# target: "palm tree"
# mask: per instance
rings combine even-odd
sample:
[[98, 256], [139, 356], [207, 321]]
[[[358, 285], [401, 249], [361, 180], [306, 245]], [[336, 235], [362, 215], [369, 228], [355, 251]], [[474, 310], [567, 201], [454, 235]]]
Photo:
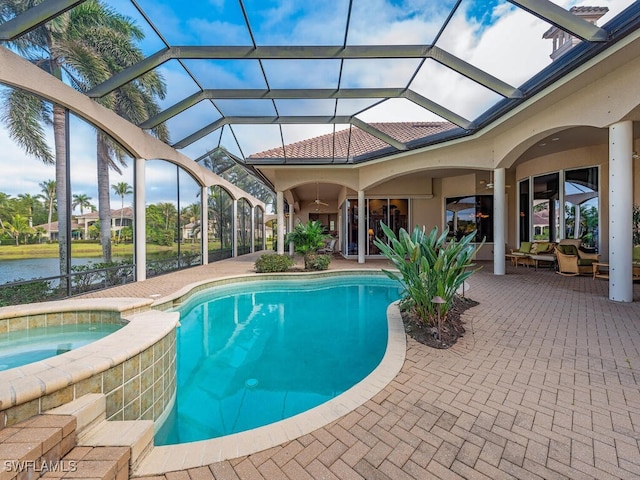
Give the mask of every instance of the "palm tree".
[[34, 232], [33, 228], [29, 225], [29, 219], [19, 214], [15, 214], [12, 218], [11, 222], [6, 222], [3, 229], [7, 234], [13, 238], [15, 238], [16, 246], [18, 246], [20, 237], [24, 235], [24, 242], [26, 245], [27, 235], [28, 235]]
[[0, 230], [4, 228], [2, 217], [9, 218], [12, 212], [11, 203], [11, 196], [5, 193], [0, 192]]
[[119, 195], [121, 198], [120, 223], [120, 227], [118, 231], [118, 243], [120, 242], [121, 232], [123, 225], [123, 221], [124, 199], [126, 195], [133, 194], [133, 188], [128, 183], [124, 182], [119, 182], [119, 183], [111, 185], [112, 189], [113, 189], [115, 194]]
[[84, 212], [84, 208], [90, 208], [91, 210], [92, 205], [90, 201], [92, 198], [83, 193], [78, 194], [73, 194], [72, 201], [72, 210], [79, 206], [81, 216]]
[[[101, 59], [101, 51], [106, 50], [118, 51], [115, 47], [124, 38], [117, 34], [117, 27], [126, 24], [124, 18], [103, 7], [95, 0], [88, 0], [53, 20], [24, 34], [8, 44], [25, 57], [60, 80], [64, 77], [79, 89], [84, 85], [94, 85], [103, 81], [109, 76], [109, 70]], [[67, 153], [65, 140], [67, 127], [65, 109], [58, 104], [53, 105], [22, 90], [10, 89], [3, 94], [2, 110], [2, 120], [8, 128], [10, 136], [29, 154], [48, 164], [56, 164], [56, 197], [58, 205], [60, 274], [65, 274], [67, 267], [67, 247], [68, 241], [67, 228], [69, 208], [66, 202], [67, 183], [66, 179]], [[0, 21], [5, 22], [28, 10], [34, 3], [29, 0], [0, 0]], [[53, 125], [54, 153], [46, 142], [45, 125]], [[101, 50], [94, 48], [99, 42], [102, 46]], [[124, 37], [125, 41], [130, 39], [128, 31]]]
[[42, 193], [42, 197], [44, 201], [48, 208], [48, 224], [47, 231], [49, 238], [49, 242], [51, 239], [51, 235], [50, 231], [51, 229], [52, 217], [54, 206], [56, 202], [56, 180], [47, 180], [39, 183]]
[[28, 222], [30, 227], [32, 227], [33, 213], [34, 209], [41, 205], [40, 202], [41, 196], [40, 194], [34, 195], [36, 196], [26, 193], [24, 194], [18, 194], [19, 204], [20, 202], [21, 207], [25, 209], [27, 213]]
[[[119, 115], [135, 124], [141, 123], [159, 112], [160, 108], [155, 99], [163, 99], [166, 93], [166, 86], [160, 74], [156, 72], [150, 72], [116, 90], [102, 100]], [[126, 153], [112, 138], [98, 130], [97, 137], [97, 159], [99, 211], [103, 257], [104, 262], [111, 262], [110, 226], [111, 222], [110, 191], [110, 183], [109, 176], [110, 168], [122, 175], [121, 167], [126, 166]], [[126, 33], [126, 41], [119, 42], [114, 49], [109, 46], [105, 49], [100, 38], [95, 38], [95, 48], [99, 51], [110, 76], [135, 63], [142, 61], [145, 57], [142, 51], [133, 43], [144, 38], [144, 32], [131, 21], [125, 26], [118, 26], [122, 33]], [[164, 141], [169, 141], [167, 126], [163, 124], [151, 130], [152, 134]]]
[[170, 221], [177, 215], [177, 210], [174, 204], [170, 202], [161, 202], [157, 204], [157, 205], [161, 212], [165, 220], [165, 230], [169, 230], [170, 225], [175, 222]]
[[[103, 82], [113, 74], [143, 59], [145, 55], [133, 44], [144, 37], [143, 31], [130, 20], [95, 0], [87, 0], [52, 21], [25, 34], [10, 43], [18, 52], [61, 80], [65, 77], [76, 88], [85, 91]], [[66, 157], [65, 136], [67, 127], [64, 107], [52, 105], [22, 90], [10, 90], [5, 94], [2, 119], [9, 129], [11, 137], [30, 154], [46, 163], [56, 164], [56, 197], [58, 205], [60, 273], [65, 274], [67, 266], [67, 226], [69, 210], [66, 200]], [[137, 124], [161, 110], [154, 99], [165, 95], [165, 84], [156, 72], [150, 72], [97, 101]], [[103, 261], [111, 262], [109, 168], [120, 171], [115, 159], [124, 164], [124, 151], [102, 132], [98, 132], [97, 145], [98, 197]], [[28, 10], [34, 3], [30, 0], [0, 0], [0, 23]], [[44, 125], [53, 124], [54, 138], [54, 154], [47, 145]], [[161, 139], [168, 140], [167, 127], [163, 125], [151, 131]]]

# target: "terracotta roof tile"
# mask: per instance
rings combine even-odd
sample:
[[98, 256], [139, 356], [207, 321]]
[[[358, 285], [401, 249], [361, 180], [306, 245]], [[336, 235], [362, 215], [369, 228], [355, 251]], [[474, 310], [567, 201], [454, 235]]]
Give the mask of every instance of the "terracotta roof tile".
[[[387, 143], [357, 127], [351, 127], [337, 132], [324, 135], [286, 145], [284, 149], [287, 159], [313, 159], [350, 158], [372, 153], [390, 147]], [[370, 123], [372, 127], [384, 133], [401, 142], [406, 143], [457, 128], [454, 124], [447, 122], [388, 122], [386, 123]], [[249, 159], [283, 159], [283, 147], [273, 149], [249, 155]]]

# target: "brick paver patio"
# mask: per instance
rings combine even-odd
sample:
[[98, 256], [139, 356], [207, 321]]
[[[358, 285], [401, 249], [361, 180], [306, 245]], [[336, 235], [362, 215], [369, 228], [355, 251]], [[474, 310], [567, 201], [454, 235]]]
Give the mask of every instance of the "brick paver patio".
[[[467, 335], [450, 350], [434, 350], [409, 339], [406, 363], [396, 378], [378, 395], [338, 421], [288, 443], [249, 456], [153, 478], [158, 480], [245, 479], [441, 479], [589, 479], [640, 478], [640, 284], [634, 284], [634, 303], [624, 304], [608, 301], [608, 281], [582, 277], [562, 277], [547, 269], [507, 268], [506, 276], [493, 276], [490, 262], [470, 279], [467, 295], [481, 304], [465, 313]], [[247, 256], [93, 294], [103, 296], [165, 294], [196, 280], [252, 271], [253, 257]], [[336, 258], [330, 268], [358, 268], [356, 263]], [[379, 268], [384, 262], [367, 262], [365, 268]]]

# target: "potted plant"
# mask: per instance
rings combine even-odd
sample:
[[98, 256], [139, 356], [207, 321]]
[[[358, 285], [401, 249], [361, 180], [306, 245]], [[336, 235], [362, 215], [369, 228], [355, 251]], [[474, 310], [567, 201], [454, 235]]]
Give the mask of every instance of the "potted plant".
[[330, 261], [330, 255], [317, 255], [317, 251], [324, 246], [326, 240], [329, 236], [325, 233], [323, 225], [318, 220], [312, 221], [310, 220], [306, 223], [299, 223], [286, 237], [287, 244], [293, 241], [295, 252], [303, 255], [305, 268], [307, 270], [326, 270]]

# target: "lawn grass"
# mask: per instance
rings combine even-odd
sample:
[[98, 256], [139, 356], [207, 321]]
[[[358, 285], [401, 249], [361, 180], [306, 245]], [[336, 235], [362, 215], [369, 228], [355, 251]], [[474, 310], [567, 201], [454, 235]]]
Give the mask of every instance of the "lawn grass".
[[[36, 258], [53, 258], [58, 257], [59, 251], [58, 243], [44, 244], [14, 245], [0, 245], [0, 260], [12, 260]], [[101, 244], [95, 243], [76, 243], [72, 242], [71, 252], [73, 257], [94, 257], [98, 258], [102, 256]], [[133, 244], [130, 243], [126, 244], [112, 244], [112, 253], [113, 257], [119, 257], [132, 256], [134, 249]], [[177, 252], [178, 248], [177, 244], [170, 246], [161, 246], [153, 244], [146, 244], [147, 254], [170, 252]], [[181, 246], [181, 252], [192, 250], [191, 244], [185, 244]], [[197, 249], [198, 244], [194, 244], [194, 249]]]

